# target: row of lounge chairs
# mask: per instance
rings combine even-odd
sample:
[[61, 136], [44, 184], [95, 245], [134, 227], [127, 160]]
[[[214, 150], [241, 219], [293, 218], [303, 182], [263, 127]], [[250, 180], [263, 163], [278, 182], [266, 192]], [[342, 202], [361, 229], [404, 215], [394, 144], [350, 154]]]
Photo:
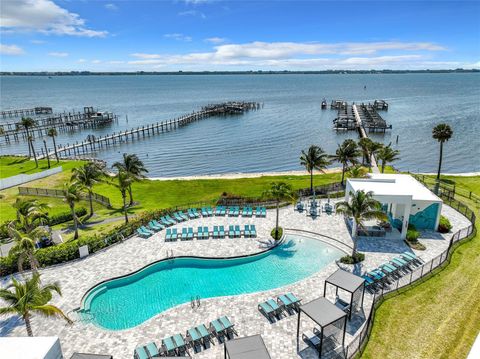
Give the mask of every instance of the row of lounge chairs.
[[214, 344], [213, 338], [217, 338], [220, 343], [238, 334], [235, 330], [234, 326], [227, 316], [223, 316], [211, 322], [208, 328], [203, 324], [191, 328], [187, 330], [185, 336], [179, 333], [163, 339], [160, 348], [153, 342], [137, 347], [134, 352], [134, 359], [146, 359], [163, 356], [189, 355], [188, 350], [193, 347], [194, 351], [197, 346], [201, 346], [206, 349], [210, 344]]
[[414, 268], [423, 264], [423, 260], [411, 252], [403, 252], [400, 256], [393, 258], [390, 262], [382, 264], [377, 268], [369, 272], [362, 276], [365, 281], [365, 287], [372, 293], [382, 289], [382, 288], [386, 288], [395, 281], [399, 279], [404, 275], [410, 273]]
[[214, 226], [211, 232], [208, 226], [198, 226], [196, 233], [192, 227], [182, 228], [181, 233], [177, 232], [177, 228], [167, 228], [166, 230], [165, 241], [176, 241], [177, 239], [186, 240], [193, 240], [194, 238], [201, 239], [207, 239], [212, 238], [216, 239], [220, 238], [224, 238], [228, 235], [229, 238], [238, 238], [242, 236], [242, 235], [247, 238], [253, 238], [257, 236], [257, 233], [255, 225], [244, 225], [244, 229], [242, 231], [239, 225], [230, 225], [228, 231], [226, 231], [224, 225], [218, 226]]
[[259, 311], [267, 317], [270, 321], [274, 321], [275, 318], [280, 319], [283, 312], [285, 311], [291, 313], [299, 308], [301, 300], [296, 297], [293, 293], [289, 292], [289, 293], [278, 296], [276, 301], [272, 298], [267, 299], [265, 302], [259, 303], [258, 307]]

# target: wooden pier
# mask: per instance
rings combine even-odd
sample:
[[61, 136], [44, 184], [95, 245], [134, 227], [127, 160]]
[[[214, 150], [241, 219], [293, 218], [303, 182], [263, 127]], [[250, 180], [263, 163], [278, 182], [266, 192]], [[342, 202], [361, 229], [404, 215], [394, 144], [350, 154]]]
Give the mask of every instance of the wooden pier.
[[[261, 109], [261, 104], [254, 102], [227, 102], [229, 103], [214, 104], [203, 107], [200, 111], [195, 112], [170, 120], [155, 123], [100, 137], [89, 135], [85, 141], [64, 145], [57, 145], [57, 151], [58, 155], [72, 157], [82, 156], [87, 153], [107, 148], [110, 146], [125, 143], [136, 140], [177, 129], [190, 123], [214, 116], [223, 115], [230, 115], [241, 114], [247, 111]], [[42, 148], [42, 154], [37, 157], [41, 159], [47, 157]], [[51, 157], [55, 155], [55, 150], [51, 150], [47, 155]]]
[[[28, 132], [33, 138], [47, 135], [49, 129], [54, 128], [59, 132], [64, 132], [78, 129], [93, 128], [107, 124], [118, 120], [118, 118], [115, 114], [108, 112], [99, 112], [91, 107], [84, 107], [83, 113], [79, 112], [73, 113], [62, 113], [44, 118], [34, 119], [36, 126], [30, 128]], [[0, 124], [0, 138], [3, 138], [6, 142], [10, 142], [13, 138], [14, 141], [27, 140], [27, 132], [20, 124], [20, 122], [10, 122], [12, 123]]]
[[[341, 103], [338, 99], [335, 104], [338, 111], [337, 118], [333, 119], [334, 129], [337, 130], [358, 130], [359, 127], [370, 132], [381, 132], [385, 133], [387, 129], [391, 129], [393, 127], [387, 124], [385, 120], [377, 113], [377, 108], [388, 109], [388, 104], [382, 100], [376, 100], [374, 104], [363, 104], [356, 105], [354, 104], [350, 105], [345, 102]], [[356, 113], [352, 108], [356, 107]], [[356, 120], [358, 115], [360, 121]], [[332, 106], [334, 103], [332, 100]]]
[[22, 109], [17, 109], [2, 111], [0, 111], [0, 115], [2, 118], [15, 117], [33, 115], [50, 114], [54, 113], [51, 107], [34, 107], [36, 108]]

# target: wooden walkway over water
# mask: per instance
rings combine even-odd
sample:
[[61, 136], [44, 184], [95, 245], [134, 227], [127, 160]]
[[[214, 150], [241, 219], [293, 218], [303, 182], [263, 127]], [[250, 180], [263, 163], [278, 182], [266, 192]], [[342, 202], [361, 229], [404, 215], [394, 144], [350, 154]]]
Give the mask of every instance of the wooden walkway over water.
[[[103, 149], [115, 145], [141, 139], [173, 130], [193, 122], [214, 116], [223, 115], [230, 115], [241, 114], [247, 111], [261, 109], [261, 104], [254, 102], [227, 102], [229, 103], [216, 104], [205, 106], [199, 111], [170, 120], [146, 125], [128, 130], [99, 137], [91, 135], [84, 141], [73, 144], [61, 145], [57, 145], [57, 152], [59, 156], [82, 156], [87, 153]], [[42, 148], [42, 155], [38, 156], [41, 159], [47, 157]], [[55, 155], [54, 150], [47, 154], [51, 157]]]
[[[340, 100], [332, 101], [331, 109], [337, 109], [337, 118], [333, 119], [334, 129], [337, 130], [357, 130], [361, 127], [369, 132], [381, 132], [385, 133], [387, 130], [392, 128], [392, 126], [387, 124], [385, 120], [380, 115], [377, 110], [380, 109], [384, 110], [388, 109], [388, 104], [382, 100], [376, 100], [373, 105], [371, 104], [353, 104], [351, 105], [344, 101]], [[356, 106], [357, 114], [353, 112], [353, 106]], [[360, 122], [357, 121], [357, 115], [360, 119]]]
[[45, 114], [49, 114], [53, 113], [53, 111], [51, 107], [33, 107], [35, 108], [21, 109], [16, 109], [10, 110], [0, 111], [0, 116], [3, 118], [15, 117], [33, 115]]

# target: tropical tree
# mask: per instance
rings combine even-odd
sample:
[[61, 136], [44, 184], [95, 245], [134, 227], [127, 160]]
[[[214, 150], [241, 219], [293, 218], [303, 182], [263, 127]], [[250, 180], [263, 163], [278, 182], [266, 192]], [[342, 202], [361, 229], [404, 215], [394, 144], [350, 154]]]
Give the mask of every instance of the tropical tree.
[[263, 196], [274, 198], [276, 202], [276, 216], [275, 235], [275, 239], [278, 239], [279, 223], [279, 205], [281, 200], [290, 200], [294, 199], [294, 194], [291, 185], [283, 182], [272, 182], [270, 188], [264, 192]]
[[22, 233], [16, 229], [12, 221], [8, 226], [8, 232], [11, 238], [14, 239], [14, 244], [9, 251], [9, 255], [15, 256], [16, 254], [18, 258], [17, 264], [19, 272], [23, 272], [23, 264], [27, 259], [33, 272], [36, 272], [38, 268], [38, 261], [35, 255], [36, 250], [35, 245], [35, 240], [49, 234], [43, 227], [38, 227], [33, 230], [29, 233]]
[[19, 127], [20, 127], [24, 128], [26, 132], [26, 136], [28, 143], [29, 156], [31, 159], [31, 149], [33, 146], [33, 144], [31, 142], [31, 138], [30, 134], [29, 129], [34, 127], [36, 124], [36, 123], [32, 118], [28, 117], [24, 118], [22, 117], [21, 121], [18, 123]]
[[370, 138], [366, 137], [362, 137], [358, 142], [358, 144], [362, 152], [362, 166], [366, 163], [370, 163], [370, 159], [371, 149], [374, 143]]
[[42, 203], [37, 200], [17, 198], [14, 204], [12, 205], [16, 210], [17, 221], [26, 233], [28, 233], [34, 229], [37, 224], [48, 217], [47, 212], [46, 212], [50, 206], [48, 204]]
[[365, 178], [367, 173], [368, 172], [366, 168], [359, 164], [353, 166], [351, 166], [346, 173], [346, 176], [350, 178]]
[[56, 142], [55, 138], [57, 135], [57, 130], [54, 128], [50, 128], [47, 133], [48, 136], [51, 137], [52, 137], [55, 154], [57, 162], [58, 164], [59, 160], [57, 150]]
[[56, 317], [64, 319], [70, 324], [72, 323], [71, 319], [66, 315], [57, 307], [49, 303], [52, 298], [52, 292], [55, 292], [61, 296], [61, 290], [58, 283], [49, 284], [45, 286], [41, 285], [40, 276], [38, 273], [34, 273], [32, 277], [23, 282], [17, 281], [13, 276], [11, 284], [4, 288], [0, 289], [0, 298], [6, 306], [0, 307], [0, 315], [18, 315], [24, 320], [28, 336], [32, 337], [33, 333], [30, 320], [33, 314], [38, 314], [47, 317]]
[[90, 217], [94, 215], [93, 204], [93, 186], [101, 181], [105, 173], [101, 167], [97, 163], [93, 162], [89, 162], [80, 167], [77, 167], [72, 170], [72, 180], [75, 181], [82, 186], [87, 189], [89, 197], [90, 209]]
[[322, 148], [311, 144], [307, 151], [302, 150], [300, 160], [300, 164], [305, 167], [310, 174], [310, 192], [313, 193], [313, 171], [316, 170], [323, 172], [331, 162], [329, 156]]
[[380, 159], [381, 163], [381, 172], [384, 173], [384, 170], [387, 163], [391, 163], [399, 159], [399, 157], [400, 151], [392, 148], [390, 143], [389, 145], [385, 146], [384, 146], [379, 150], [377, 156], [379, 161]]
[[440, 152], [438, 168], [437, 176], [437, 180], [441, 179], [440, 178], [442, 162], [443, 152], [443, 143], [447, 141], [452, 137], [453, 133], [453, 131], [449, 125], [444, 123], [443, 123], [436, 125], [433, 129], [432, 133], [432, 137], [437, 140], [440, 144]]
[[49, 168], [51, 167], [49, 154], [48, 151], [46, 141], [44, 138], [43, 140], [45, 151], [45, 155], [47, 159], [48, 167]]
[[373, 199], [373, 192], [366, 192], [362, 190], [360, 190], [356, 192], [350, 191], [349, 195], [350, 199], [349, 201], [345, 201], [339, 202], [335, 205], [337, 213], [343, 214], [353, 218], [352, 229], [352, 236], [354, 244], [353, 249], [352, 256], [355, 256], [357, 245], [356, 241], [357, 235], [357, 228], [365, 229], [363, 224], [364, 220], [376, 219], [381, 220], [386, 220], [386, 214], [381, 209], [381, 204], [377, 200]]
[[351, 139], [346, 139], [341, 145], [339, 144], [337, 149], [335, 155], [331, 156], [332, 159], [342, 164], [342, 178], [341, 183], [344, 184], [344, 180], [346, 168], [350, 164], [354, 165], [358, 163], [357, 159], [360, 155], [357, 143]]
[[63, 191], [64, 201], [69, 205], [71, 212], [73, 220], [75, 234], [74, 235], [74, 239], [78, 239], [78, 230], [79, 220], [75, 212], [75, 204], [80, 201], [82, 193], [83, 195], [82, 187], [80, 184], [74, 181], [64, 183]]
[[128, 187], [129, 199], [129, 206], [133, 205], [133, 199], [132, 188], [131, 186], [134, 181], [138, 181], [143, 178], [145, 178], [144, 174], [148, 172], [143, 163], [136, 154], [129, 154], [123, 153], [123, 162], [115, 162], [112, 167], [127, 174], [132, 178]]
[[117, 183], [110, 183], [113, 185], [117, 187], [121, 193], [122, 198], [123, 202], [123, 209], [125, 218], [125, 222], [127, 225], [128, 221], [128, 216], [126, 199], [128, 190], [130, 188], [131, 184], [133, 181], [133, 177], [121, 168], [116, 175], [115, 177], [117, 181]]

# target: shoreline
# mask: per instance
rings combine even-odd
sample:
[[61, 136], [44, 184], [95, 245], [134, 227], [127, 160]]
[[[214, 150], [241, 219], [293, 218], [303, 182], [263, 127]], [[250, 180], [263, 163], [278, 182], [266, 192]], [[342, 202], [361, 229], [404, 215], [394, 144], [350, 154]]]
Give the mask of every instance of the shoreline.
[[[293, 170], [291, 171], [285, 171], [253, 172], [239, 172], [219, 174], [197, 175], [186, 176], [170, 177], [147, 177], [148, 180], [157, 181], [182, 180], [197, 180], [222, 179], [230, 179], [253, 178], [265, 177], [278, 176], [290, 176], [288, 175], [297, 176], [306, 176], [310, 174], [304, 170]], [[341, 173], [341, 168], [333, 168], [325, 170], [324, 173]], [[318, 172], [314, 174], [322, 174], [322, 172]]]

